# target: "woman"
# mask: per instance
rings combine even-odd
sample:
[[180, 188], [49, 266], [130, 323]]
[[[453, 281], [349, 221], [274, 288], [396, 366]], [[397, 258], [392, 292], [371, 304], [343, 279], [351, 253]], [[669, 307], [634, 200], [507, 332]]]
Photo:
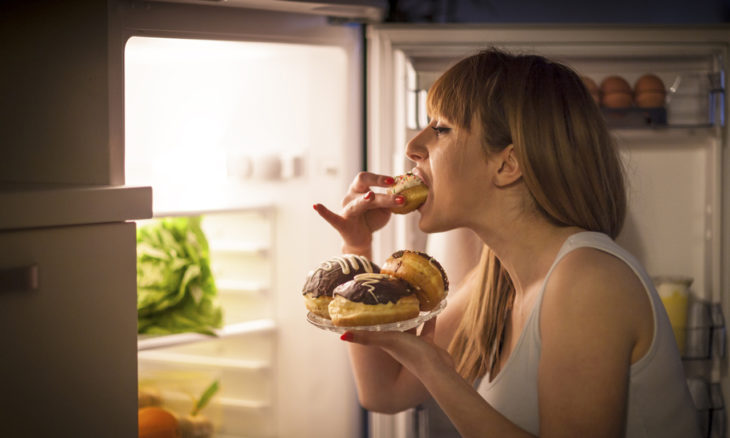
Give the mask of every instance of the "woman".
[[[417, 165], [413, 171], [429, 185], [429, 196], [420, 210], [419, 228], [428, 233], [463, 227], [473, 230], [486, 245], [481, 262], [436, 321], [426, 322], [420, 333], [347, 332], [342, 339], [348, 341], [360, 402], [367, 409], [389, 413], [401, 411], [433, 397], [463, 437], [619, 437], [699, 437], [696, 417], [669, 322], [651, 281], [637, 261], [613, 242], [624, 222], [626, 203], [622, 170], [618, 155], [598, 109], [575, 71], [538, 56], [515, 56], [492, 48], [460, 61], [439, 78], [428, 94], [430, 125], [409, 142], [405, 154]], [[354, 179], [339, 215], [318, 204], [315, 210], [339, 231], [344, 241], [343, 251], [370, 257], [372, 233], [387, 224], [390, 209], [404, 200], [394, 195], [373, 193], [372, 188], [392, 185], [391, 177], [364, 172]]]

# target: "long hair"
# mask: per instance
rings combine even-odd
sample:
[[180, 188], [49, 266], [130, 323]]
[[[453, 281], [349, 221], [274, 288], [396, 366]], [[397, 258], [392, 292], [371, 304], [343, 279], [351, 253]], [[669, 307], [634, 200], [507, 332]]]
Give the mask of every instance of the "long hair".
[[[483, 135], [482, 142], [487, 158], [512, 144], [522, 171], [523, 179], [537, 211], [554, 224], [561, 226], [576, 226], [587, 230], [602, 232], [614, 238], [620, 231], [625, 217], [626, 203], [623, 168], [616, 148], [599, 110], [577, 73], [566, 66], [537, 55], [515, 55], [492, 48], [459, 61], [440, 77], [430, 89], [427, 102], [429, 113], [441, 115], [456, 125], [469, 130], [471, 123], [481, 123]], [[473, 294], [461, 323], [449, 347], [459, 372], [470, 382], [486, 374], [499, 359], [500, 345], [509, 308], [514, 296], [514, 285], [499, 260], [486, 246], [481, 263], [482, 281], [478, 291]]]

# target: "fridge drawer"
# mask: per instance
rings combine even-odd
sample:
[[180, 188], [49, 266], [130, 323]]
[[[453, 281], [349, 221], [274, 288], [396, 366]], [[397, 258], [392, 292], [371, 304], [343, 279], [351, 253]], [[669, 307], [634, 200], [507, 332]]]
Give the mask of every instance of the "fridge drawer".
[[[3, 396], [0, 401], [3, 435], [19, 437], [52, 436], [81, 436], [128, 437], [137, 435], [136, 322], [136, 303], [135, 226], [132, 222], [0, 232], [0, 278], [15, 277], [17, 281], [0, 282], [0, 355], [0, 370], [3, 375]], [[37, 281], [27, 281], [32, 275], [23, 275], [31, 265], [37, 268]]]

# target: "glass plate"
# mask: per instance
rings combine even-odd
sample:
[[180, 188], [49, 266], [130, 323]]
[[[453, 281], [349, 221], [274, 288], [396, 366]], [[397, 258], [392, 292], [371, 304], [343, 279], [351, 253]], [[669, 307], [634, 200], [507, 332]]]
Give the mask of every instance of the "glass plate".
[[321, 329], [343, 334], [346, 331], [406, 331], [417, 327], [436, 316], [446, 307], [447, 303], [446, 298], [434, 309], [427, 312], [421, 312], [417, 317], [407, 320], [384, 324], [361, 326], [352, 326], [346, 327], [334, 326], [330, 320], [321, 317], [308, 311], [307, 318], [308, 322]]

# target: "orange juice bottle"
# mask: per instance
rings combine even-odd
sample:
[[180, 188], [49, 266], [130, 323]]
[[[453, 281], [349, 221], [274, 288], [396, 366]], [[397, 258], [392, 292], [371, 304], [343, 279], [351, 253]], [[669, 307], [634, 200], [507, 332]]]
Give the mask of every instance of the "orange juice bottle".
[[685, 353], [685, 347], [687, 318], [689, 297], [689, 288], [693, 281], [692, 277], [678, 276], [662, 276], [653, 278], [658, 293], [663, 303], [669, 317], [681, 355]]

